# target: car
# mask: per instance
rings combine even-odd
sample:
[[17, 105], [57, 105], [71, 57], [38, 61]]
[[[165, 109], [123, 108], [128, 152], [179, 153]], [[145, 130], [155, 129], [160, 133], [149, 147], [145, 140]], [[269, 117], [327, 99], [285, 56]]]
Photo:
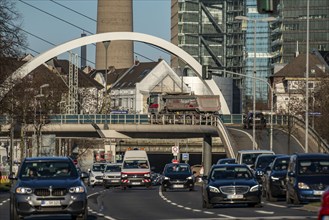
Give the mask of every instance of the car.
[[252, 166], [251, 167], [254, 171], [256, 177], [259, 183], [262, 184], [263, 182], [263, 176], [266, 170], [266, 169], [269, 165], [269, 164], [273, 162], [273, 160], [279, 155], [272, 154], [274, 155], [268, 154], [262, 154], [264, 155], [259, 155], [256, 159], [255, 164]]
[[89, 175], [88, 182], [88, 186], [94, 187], [96, 185], [102, 185], [103, 183], [103, 173], [104, 169], [107, 164], [106, 162], [96, 162], [95, 164], [94, 162], [91, 168], [92, 169], [88, 169]]
[[122, 163], [108, 163], [105, 167], [103, 173], [103, 184], [104, 188], [119, 186], [121, 185], [121, 171]]
[[284, 197], [285, 199], [286, 191], [286, 178], [287, 170], [290, 158], [290, 156], [288, 155], [282, 155], [277, 157], [276, 157], [272, 163], [266, 168], [266, 172], [264, 173], [263, 184], [263, 195], [267, 197], [265, 198], [269, 201], [275, 201], [280, 197]]
[[329, 185], [329, 155], [321, 153], [305, 153], [303, 154], [295, 154], [291, 155], [290, 160], [288, 167], [286, 181], [286, 202], [289, 204], [293, 203], [297, 205], [303, 203], [315, 202], [319, 202], [324, 191]]
[[73, 219], [87, 219], [88, 214], [87, 197], [87, 190], [81, 179], [87, 177], [82, 173], [80, 176], [71, 158], [67, 157], [28, 157], [23, 160], [17, 176], [10, 176], [11, 179], [15, 181], [10, 191], [10, 219], [17, 220], [26, 216], [52, 214], [70, 214]]
[[[255, 117], [255, 128], [266, 128], [266, 123], [267, 125], [266, 119], [263, 113], [261, 112], [257, 112], [256, 110]], [[253, 126], [253, 117], [254, 115], [252, 111], [251, 111], [247, 113], [247, 114], [243, 119], [243, 128], [248, 129], [252, 128]]]
[[195, 178], [192, 172], [189, 164], [183, 163], [169, 163], [167, 164], [166, 164], [162, 173], [163, 177], [161, 185], [161, 191], [165, 191], [169, 189], [189, 189], [190, 191], [194, 190]]
[[245, 164], [249, 166], [250, 167], [254, 165], [257, 158], [260, 155], [266, 154], [267, 155], [272, 155], [276, 154], [272, 151], [270, 150], [239, 150], [236, 157], [236, 162], [239, 164]]
[[318, 220], [328, 220], [329, 218], [329, 186], [326, 191], [323, 193], [321, 201], [321, 206], [318, 212]]
[[222, 158], [224, 159], [219, 159], [217, 162], [217, 164], [235, 164], [236, 162], [234, 158]]
[[202, 187], [202, 200], [203, 208], [212, 208], [216, 205], [221, 204], [246, 204], [249, 206], [260, 206], [261, 202], [261, 196], [262, 190], [261, 186], [258, 182], [250, 168], [244, 164], [223, 164], [219, 165], [214, 165], [212, 166], [208, 176], [204, 176], [204, 179]]
[[135, 187], [143, 187], [150, 188], [152, 184], [151, 179], [151, 169], [150, 164], [148, 158], [147, 152], [143, 149], [133, 148], [135, 149], [128, 149], [125, 153], [122, 166], [121, 175], [121, 186], [124, 190], [128, 188]]

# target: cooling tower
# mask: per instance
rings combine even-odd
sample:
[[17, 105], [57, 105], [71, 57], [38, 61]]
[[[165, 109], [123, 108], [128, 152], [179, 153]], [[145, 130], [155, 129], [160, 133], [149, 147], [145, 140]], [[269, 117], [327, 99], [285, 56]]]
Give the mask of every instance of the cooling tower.
[[[133, 11], [132, 0], [98, 0], [97, 13], [97, 33], [112, 32], [133, 32]], [[107, 66], [113, 66], [118, 69], [119, 68], [130, 68], [133, 64], [133, 41], [112, 41], [108, 47], [107, 56]], [[106, 52], [103, 43], [97, 43], [96, 50], [96, 69], [105, 69], [105, 62]]]

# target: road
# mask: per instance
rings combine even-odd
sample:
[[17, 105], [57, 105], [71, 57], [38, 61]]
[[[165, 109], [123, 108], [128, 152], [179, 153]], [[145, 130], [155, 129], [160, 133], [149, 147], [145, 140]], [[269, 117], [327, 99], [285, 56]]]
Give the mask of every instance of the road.
[[[300, 220], [307, 219], [316, 219], [317, 212], [307, 210], [302, 206], [288, 206], [282, 201], [271, 203], [263, 201], [263, 207], [252, 208], [242, 205], [216, 206], [212, 209], [206, 209], [202, 208], [201, 195], [200, 187], [196, 187], [195, 191], [174, 191], [160, 192], [158, 187], [152, 187], [151, 189], [139, 188], [135, 188], [124, 190], [120, 188], [104, 189], [102, 187], [88, 188], [89, 200], [89, 213], [88, 220], [119, 219], [147, 220], [166, 219], [251, 219], [256, 220], [265, 219], [296, 219]], [[9, 220], [9, 203], [8, 194], [0, 194], [0, 206], [1, 220]], [[66, 220], [71, 218], [68, 216], [51, 216], [30, 217], [25, 219], [36, 220], [46, 219], [49, 220]]]

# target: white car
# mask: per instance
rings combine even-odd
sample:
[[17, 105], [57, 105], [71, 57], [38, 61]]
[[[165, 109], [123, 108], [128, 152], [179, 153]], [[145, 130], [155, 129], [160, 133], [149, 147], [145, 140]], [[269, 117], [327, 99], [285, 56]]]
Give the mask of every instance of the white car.
[[88, 169], [89, 173], [88, 186], [90, 186], [94, 187], [96, 185], [102, 185], [103, 183], [103, 173], [104, 169], [107, 164], [108, 163], [98, 163], [98, 162], [93, 164], [91, 169]]

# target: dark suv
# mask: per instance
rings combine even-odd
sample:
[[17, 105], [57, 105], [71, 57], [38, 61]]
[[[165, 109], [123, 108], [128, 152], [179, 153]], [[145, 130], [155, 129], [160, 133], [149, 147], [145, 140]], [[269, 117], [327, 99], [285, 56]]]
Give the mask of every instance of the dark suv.
[[[263, 113], [261, 112], [256, 112], [255, 115], [255, 128], [266, 128], [266, 119]], [[244, 117], [243, 122], [243, 128], [248, 129], [252, 128], [253, 126], [253, 116], [254, 116], [253, 112], [248, 112], [248, 114]]]
[[286, 182], [286, 200], [288, 204], [293, 202], [294, 204], [307, 203], [313, 201], [319, 202], [321, 199], [321, 197], [327, 187], [329, 187], [329, 154], [323, 154], [307, 153], [305, 154], [295, 154], [290, 157], [290, 161], [288, 166]]
[[85, 173], [81, 173], [81, 177], [79, 174], [71, 158], [67, 157], [34, 157], [32, 158], [25, 158], [20, 167], [17, 177], [10, 176], [11, 180], [16, 180], [11, 189], [10, 196], [10, 219], [15, 220], [20, 219], [21, 217], [38, 214], [70, 214], [73, 219], [87, 219], [88, 212], [87, 203], [87, 194], [85, 186], [81, 178], [86, 178]]
[[183, 163], [170, 163], [165, 165], [163, 173], [163, 178], [161, 188], [162, 191], [166, 191], [168, 189], [188, 189], [191, 191], [194, 189], [195, 179], [190, 167], [189, 164]]

